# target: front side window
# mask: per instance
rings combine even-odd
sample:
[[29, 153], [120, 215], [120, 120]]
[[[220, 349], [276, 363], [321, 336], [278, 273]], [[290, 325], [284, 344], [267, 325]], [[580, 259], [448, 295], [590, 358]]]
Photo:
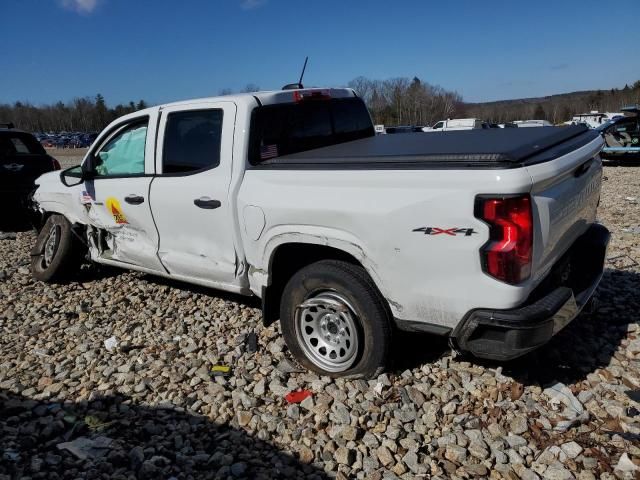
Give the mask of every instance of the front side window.
[[144, 163], [145, 159], [145, 147], [148, 123], [147, 120], [127, 126], [108, 141], [99, 151], [96, 156], [97, 161], [95, 171], [96, 176], [130, 175], [141, 175], [145, 173]]
[[443, 122], [440, 122], [436, 123], [433, 127], [433, 129], [439, 129], [443, 127]]
[[221, 109], [175, 112], [168, 115], [165, 133], [162, 166], [162, 173], [190, 173], [218, 167], [220, 159], [223, 113]]

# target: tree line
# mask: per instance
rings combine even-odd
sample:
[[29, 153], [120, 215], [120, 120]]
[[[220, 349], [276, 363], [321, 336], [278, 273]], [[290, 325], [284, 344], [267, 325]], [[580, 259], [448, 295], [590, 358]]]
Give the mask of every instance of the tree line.
[[58, 132], [65, 131], [72, 132], [77, 131], [86, 132], [99, 131], [112, 121], [121, 116], [148, 107], [147, 103], [143, 99], [136, 102], [131, 101], [127, 104], [119, 104], [112, 108], [108, 108], [104, 98], [100, 93], [93, 98], [87, 97], [74, 99], [66, 103], [60, 101], [54, 104], [37, 106], [24, 102], [16, 102], [12, 105], [6, 104], [0, 104], [0, 122], [11, 122], [21, 129], [34, 132]]
[[640, 104], [640, 79], [631, 86], [626, 85], [622, 88], [613, 88], [609, 90], [599, 90], [568, 93], [539, 98], [498, 101], [473, 104], [469, 103], [465, 104], [465, 115], [497, 123], [531, 119], [547, 120], [555, 124], [560, 124], [571, 119], [574, 115], [591, 111], [608, 112], [619, 112], [622, 107], [629, 105]]
[[[545, 97], [480, 103], [465, 103], [460, 94], [422, 80], [418, 77], [408, 78], [402, 77], [383, 80], [373, 80], [360, 76], [347, 83], [366, 103], [376, 124], [393, 125], [431, 125], [440, 120], [449, 118], [474, 117], [491, 122], [502, 123], [515, 120], [542, 119], [558, 124], [571, 119], [574, 114], [588, 112], [592, 110], [618, 112], [623, 105], [640, 104], [640, 80], [618, 89], [576, 92]], [[26, 102], [16, 102], [12, 104], [0, 104], [0, 122], [13, 122], [17, 127], [27, 131], [42, 132], [81, 131], [85, 132], [100, 131], [110, 122], [121, 116], [148, 107], [147, 103], [142, 100], [109, 108], [100, 93], [93, 98], [87, 97], [73, 99], [67, 103], [59, 102], [49, 105], [36, 106]], [[239, 91], [247, 92], [260, 90], [257, 84], [249, 84]], [[219, 94], [232, 94], [232, 89], [222, 89]]]
[[461, 95], [454, 91], [450, 91], [436, 85], [432, 85], [416, 77], [412, 79], [402, 77], [383, 80], [371, 80], [361, 76], [348, 83], [349, 87], [354, 89], [359, 96], [365, 100], [375, 124], [394, 125], [430, 125], [439, 120], [461, 115], [465, 109]]

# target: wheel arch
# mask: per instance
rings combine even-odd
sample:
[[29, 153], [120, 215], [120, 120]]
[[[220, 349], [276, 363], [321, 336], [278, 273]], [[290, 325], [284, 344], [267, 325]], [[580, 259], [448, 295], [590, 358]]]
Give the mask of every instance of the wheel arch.
[[[321, 260], [338, 260], [362, 267], [371, 277], [380, 291], [380, 286], [375, 272], [363, 251], [357, 244], [340, 240], [331, 240], [325, 237], [309, 237], [305, 238], [292, 238], [287, 241], [280, 242], [271, 249], [265, 262], [267, 269], [261, 273], [267, 277], [261, 287], [261, 293], [263, 316], [263, 323], [267, 326], [279, 319], [281, 298], [285, 285], [292, 275], [304, 267]], [[258, 269], [252, 268], [254, 274]]]

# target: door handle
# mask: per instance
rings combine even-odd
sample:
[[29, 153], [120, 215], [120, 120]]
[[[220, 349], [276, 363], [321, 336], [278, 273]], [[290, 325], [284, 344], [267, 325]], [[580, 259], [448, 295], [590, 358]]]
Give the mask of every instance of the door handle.
[[134, 205], [138, 205], [143, 203], [144, 201], [144, 197], [137, 195], [132, 194], [125, 197], [125, 201], [130, 204]]
[[588, 171], [591, 166], [593, 162], [593, 158], [587, 161], [581, 165], [574, 171], [574, 175], [575, 177], [579, 177], [581, 176]]
[[201, 197], [197, 199], [194, 199], [194, 204], [200, 208], [207, 209], [215, 209], [220, 207], [221, 206], [221, 202], [219, 200], [215, 200], [208, 197]]

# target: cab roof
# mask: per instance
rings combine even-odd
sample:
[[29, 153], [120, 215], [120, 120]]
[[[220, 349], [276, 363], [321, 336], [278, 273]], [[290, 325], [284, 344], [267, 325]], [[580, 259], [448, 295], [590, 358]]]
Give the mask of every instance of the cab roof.
[[220, 96], [199, 98], [174, 102], [166, 104], [160, 105], [161, 108], [184, 105], [195, 104], [203, 102], [229, 101], [241, 104], [255, 104], [256, 101], [263, 105], [268, 105], [282, 103], [290, 103], [295, 101], [303, 96], [318, 94], [324, 95], [333, 98], [345, 98], [356, 97], [355, 93], [352, 89], [344, 88], [305, 88], [299, 89], [265, 91], [235, 94]]

